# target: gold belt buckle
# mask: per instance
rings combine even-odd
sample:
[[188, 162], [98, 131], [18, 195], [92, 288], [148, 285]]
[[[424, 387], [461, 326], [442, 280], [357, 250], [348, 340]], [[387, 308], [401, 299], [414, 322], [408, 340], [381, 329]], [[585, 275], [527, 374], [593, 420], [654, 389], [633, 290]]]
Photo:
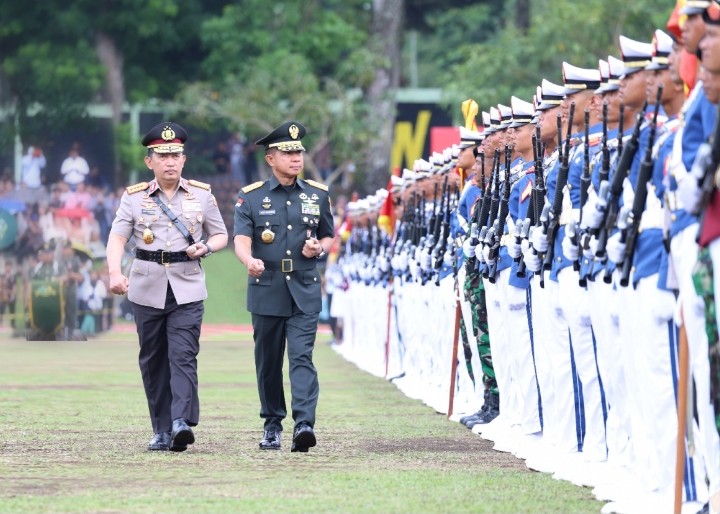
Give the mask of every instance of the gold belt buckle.
[[165, 259], [165, 255], [169, 252], [164, 251], [166, 250], [161, 250], [161, 262], [159, 262], [165, 266], [165, 267], [169, 267], [170, 262], [168, 260], [166, 263]]
[[293, 272], [293, 263], [292, 259], [282, 259], [281, 262], [281, 271], [286, 273]]

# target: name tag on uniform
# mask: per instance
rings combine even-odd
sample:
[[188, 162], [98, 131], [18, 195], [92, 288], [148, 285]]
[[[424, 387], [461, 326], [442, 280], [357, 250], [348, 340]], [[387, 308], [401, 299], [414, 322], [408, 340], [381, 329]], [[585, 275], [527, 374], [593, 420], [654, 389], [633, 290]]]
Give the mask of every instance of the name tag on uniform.
[[301, 213], [303, 214], [316, 215], [320, 215], [320, 207], [318, 204], [302, 203], [301, 206]]
[[259, 215], [274, 215], [276, 214], [276, 210], [274, 209], [270, 209], [272, 210], [261, 210], [259, 211]]
[[185, 211], [201, 211], [202, 209], [201, 202], [199, 201], [183, 201], [182, 204], [182, 210]]

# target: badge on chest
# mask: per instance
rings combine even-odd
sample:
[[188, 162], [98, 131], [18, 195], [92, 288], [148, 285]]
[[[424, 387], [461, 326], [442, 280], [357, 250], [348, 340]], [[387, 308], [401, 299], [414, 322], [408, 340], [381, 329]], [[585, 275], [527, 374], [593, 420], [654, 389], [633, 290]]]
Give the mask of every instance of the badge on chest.
[[318, 198], [317, 195], [313, 194], [312, 197], [308, 197], [305, 193], [299, 195], [301, 202], [301, 213], [304, 214], [319, 216], [320, 214], [320, 206], [316, 203], [315, 203]]

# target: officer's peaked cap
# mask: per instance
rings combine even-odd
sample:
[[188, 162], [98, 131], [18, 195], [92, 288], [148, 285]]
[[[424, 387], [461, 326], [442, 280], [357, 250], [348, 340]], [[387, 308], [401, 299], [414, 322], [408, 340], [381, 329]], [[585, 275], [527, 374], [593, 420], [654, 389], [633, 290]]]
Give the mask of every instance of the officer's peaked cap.
[[301, 141], [306, 133], [306, 129], [301, 123], [294, 121], [288, 121], [279, 126], [262, 138], [255, 142], [256, 145], [263, 145], [267, 149], [276, 148], [281, 151], [285, 152], [306, 151]]
[[157, 153], [176, 153], [183, 152], [184, 148], [184, 144], [188, 136], [186, 130], [181, 126], [176, 123], [170, 122], [163, 122], [156, 125], [146, 133], [142, 140], [142, 145], [152, 150]]

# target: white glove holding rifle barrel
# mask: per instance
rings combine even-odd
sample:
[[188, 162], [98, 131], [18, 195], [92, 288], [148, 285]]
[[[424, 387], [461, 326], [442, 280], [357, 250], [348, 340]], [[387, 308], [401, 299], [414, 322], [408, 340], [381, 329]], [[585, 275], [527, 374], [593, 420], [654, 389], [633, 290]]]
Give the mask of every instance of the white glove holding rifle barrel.
[[603, 181], [600, 185], [599, 190], [597, 194], [592, 191], [589, 193], [587, 201], [582, 210], [582, 216], [581, 229], [586, 230], [595, 230], [599, 228], [604, 219], [607, 206], [607, 196], [609, 185], [607, 181]]
[[618, 264], [622, 263], [626, 257], [626, 243], [622, 242], [621, 239], [623, 233], [627, 228], [627, 220], [631, 209], [627, 205], [621, 209], [618, 219], [617, 226], [619, 230], [608, 239], [606, 250], [607, 252], [608, 259]]
[[563, 254], [568, 260], [573, 261], [577, 261], [579, 258], [579, 247], [574, 240], [575, 239], [574, 235], [576, 230], [574, 221], [573, 221], [566, 226], [566, 232], [561, 244], [562, 248]]
[[[526, 269], [533, 273], [534, 273], [540, 270], [542, 266], [542, 262], [534, 249], [531, 245], [528, 240], [523, 240], [521, 245], [523, 252], [523, 259], [526, 265]], [[536, 226], [532, 231], [539, 230]]]

